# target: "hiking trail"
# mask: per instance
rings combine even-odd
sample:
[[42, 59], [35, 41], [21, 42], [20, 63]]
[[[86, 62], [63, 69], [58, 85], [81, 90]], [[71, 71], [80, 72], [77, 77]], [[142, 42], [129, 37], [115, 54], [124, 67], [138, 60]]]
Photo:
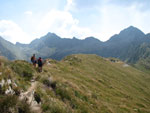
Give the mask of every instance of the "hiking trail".
[[32, 111], [36, 112], [37, 113], [42, 113], [41, 106], [41, 104], [39, 104], [35, 101], [34, 97], [34, 93], [37, 86], [37, 83], [39, 82], [35, 81], [31, 81], [31, 85], [29, 89], [25, 92], [21, 92], [20, 97], [21, 100], [25, 99], [26, 102], [27, 100], [27, 102], [30, 106]]

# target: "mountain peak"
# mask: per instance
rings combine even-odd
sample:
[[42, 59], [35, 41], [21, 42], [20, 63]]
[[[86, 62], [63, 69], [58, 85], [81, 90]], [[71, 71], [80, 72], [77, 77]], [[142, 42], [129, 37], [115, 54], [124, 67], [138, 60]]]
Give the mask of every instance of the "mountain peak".
[[46, 37], [53, 37], [51, 38], [60, 37], [58, 36], [54, 33], [48, 32], [46, 35]]
[[73, 36], [72, 40], [80, 40], [78, 38], [74, 37]]
[[107, 42], [112, 42], [112, 41], [116, 43], [116, 41], [129, 42], [137, 40], [142, 39], [145, 35], [141, 30], [133, 26], [128, 26], [130, 27], [126, 28], [120, 32], [120, 33], [115, 35], [110, 38]]
[[137, 28], [131, 25], [132, 26], [130, 26], [126, 29], [137, 29]]
[[145, 35], [141, 30], [133, 26], [129, 26], [129, 27], [121, 31], [120, 34], [126, 35], [125, 34], [127, 35], [132, 34], [142, 35]]
[[41, 40], [44, 41], [42, 40], [46, 41], [54, 39], [59, 39], [61, 38], [54, 33], [49, 32], [44, 36], [39, 39]]
[[91, 37], [84, 38], [86, 39], [84, 40], [95, 41], [101, 41], [96, 38], [91, 36]]

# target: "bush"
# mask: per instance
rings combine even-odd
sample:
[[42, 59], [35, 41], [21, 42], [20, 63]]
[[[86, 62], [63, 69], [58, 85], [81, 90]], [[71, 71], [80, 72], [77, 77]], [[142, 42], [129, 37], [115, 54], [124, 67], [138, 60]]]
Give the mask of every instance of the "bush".
[[33, 76], [32, 72], [30, 72], [26, 70], [24, 71], [23, 71], [22, 75], [24, 75], [22, 76], [26, 78], [26, 80], [31, 80], [32, 76]]
[[47, 86], [52, 88], [54, 91], [56, 88], [56, 81], [51, 81], [47, 78], [46, 80], [46, 77], [43, 81], [43, 84]]
[[17, 103], [17, 97], [15, 96], [1, 96], [0, 99], [0, 113], [9, 113], [11, 109], [13, 109]]
[[49, 87], [51, 86], [51, 82], [47, 79], [44, 79], [43, 82], [43, 84]]
[[5, 94], [5, 90], [0, 84], [0, 94]]
[[76, 56], [74, 55], [70, 55], [72, 56], [68, 56], [63, 59], [64, 61], [68, 61], [70, 65], [77, 65], [82, 62], [82, 60]]
[[14, 112], [23, 113], [31, 113], [30, 109], [28, 104], [24, 102], [18, 100], [18, 97], [13, 95], [9, 95], [5, 96], [1, 95], [0, 98], [0, 113], [10, 113]]
[[52, 82], [51, 85], [52, 89], [54, 89], [55, 91], [56, 87], [56, 81]]
[[16, 61], [12, 63], [11, 62], [10, 66], [13, 71], [19, 75], [25, 78], [25, 80], [31, 80], [32, 76], [33, 76], [34, 70], [30, 64], [26, 62], [20, 61]]
[[20, 101], [17, 105], [17, 107], [18, 113], [32, 113], [30, 109], [30, 106], [26, 103], [24, 101]]
[[87, 102], [88, 100], [87, 96], [80, 95], [82, 94], [76, 91], [74, 92], [76, 97], [80, 98], [82, 100]]
[[20, 88], [16, 87], [13, 88], [13, 89], [15, 93], [16, 96], [19, 96], [20, 94]]
[[51, 101], [49, 102], [51, 103], [47, 102], [43, 104], [42, 105], [42, 109], [44, 113], [71, 113], [71, 111], [68, 107], [67, 109], [62, 103], [62, 106], [59, 102], [55, 102]]
[[56, 95], [59, 95], [64, 102], [64, 99], [71, 100], [71, 97], [69, 96], [71, 96], [69, 92], [63, 87], [57, 87], [56, 90]]

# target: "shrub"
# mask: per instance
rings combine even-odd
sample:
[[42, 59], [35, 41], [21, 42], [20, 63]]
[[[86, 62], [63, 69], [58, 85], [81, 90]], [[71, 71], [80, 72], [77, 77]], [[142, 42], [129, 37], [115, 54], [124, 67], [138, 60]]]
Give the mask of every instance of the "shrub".
[[5, 94], [5, 90], [0, 84], [0, 94]]
[[26, 103], [24, 101], [20, 101], [17, 105], [17, 107], [18, 113], [32, 113], [30, 109], [30, 106]]
[[59, 86], [61, 87], [57, 87], [55, 93], [56, 91], [56, 95], [59, 95], [64, 102], [64, 99], [71, 100], [71, 97], [69, 96], [71, 96], [69, 92], [63, 87]]
[[70, 65], [77, 65], [82, 62], [82, 60], [76, 56], [74, 55], [70, 55], [72, 56], [68, 56], [63, 59], [64, 61], [68, 61]]
[[74, 93], [76, 97], [77, 97], [84, 101], [88, 101], [88, 100], [87, 96], [81, 95], [82, 94], [76, 91]]
[[15, 93], [16, 96], [19, 96], [20, 94], [20, 88], [16, 87], [13, 88], [13, 89]]
[[17, 103], [17, 97], [15, 96], [1, 96], [0, 99], [0, 113], [6, 113], [10, 112], [10, 109], [14, 108]]
[[51, 86], [51, 82], [47, 79], [44, 79], [43, 82], [43, 84], [49, 87]]
[[52, 82], [51, 85], [52, 89], [54, 89], [55, 91], [56, 87], [56, 81]]
[[10, 113], [14, 112], [23, 113], [31, 113], [30, 109], [28, 104], [24, 102], [18, 100], [18, 97], [13, 95], [6, 95], [8, 96], [1, 95], [0, 98], [0, 113]]
[[51, 81], [47, 78], [46, 80], [46, 77], [43, 81], [43, 84], [47, 86], [52, 88], [54, 91], [56, 88], [56, 83], [57, 85], [56, 81]]
[[33, 76], [34, 70], [30, 64], [26, 62], [20, 61], [16, 61], [12, 63], [11, 62], [10, 66], [13, 71], [19, 75], [25, 78], [25, 80], [31, 80], [32, 76]]
[[22, 75], [24, 75], [22, 76], [26, 78], [26, 80], [31, 80], [32, 76], [33, 76], [32, 72], [30, 72], [26, 70], [24, 71], [23, 71]]
[[42, 109], [44, 113], [71, 113], [71, 111], [68, 107], [67, 109], [64, 105], [61, 105], [58, 101], [57, 103], [52, 101], [49, 102], [51, 103], [47, 102], [43, 104], [42, 105]]

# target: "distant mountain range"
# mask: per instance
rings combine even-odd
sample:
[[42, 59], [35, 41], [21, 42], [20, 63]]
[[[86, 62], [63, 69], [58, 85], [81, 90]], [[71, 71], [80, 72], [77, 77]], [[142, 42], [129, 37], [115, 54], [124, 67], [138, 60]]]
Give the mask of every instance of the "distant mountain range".
[[2, 55], [6, 57], [11, 60], [17, 59], [21, 59], [30, 60], [30, 56], [35, 52], [36, 56], [40, 56], [43, 58], [51, 58], [59, 60], [63, 58], [68, 55], [73, 54], [83, 53], [88, 54], [96, 54], [100, 56], [107, 57], [113, 57], [118, 58], [129, 63], [134, 63], [134, 64], [142, 60], [149, 59], [150, 55], [150, 34], [145, 34], [140, 30], [139, 29], [132, 26], [129, 27], [123, 30], [118, 34], [116, 34], [109, 39], [108, 41], [104, 42], [101, 41], [93, 37], [89, 37], [83, 40], [80, 40], [74, 37], [73, 39], [62, 38], [53, 33], [49, 33], [39, 39], [37, 39], [33, 40], [30, 44], [26, 44], [16, 43], [15, 45], [5, 40], [1, 37], [0, 38], [0, 55]]

